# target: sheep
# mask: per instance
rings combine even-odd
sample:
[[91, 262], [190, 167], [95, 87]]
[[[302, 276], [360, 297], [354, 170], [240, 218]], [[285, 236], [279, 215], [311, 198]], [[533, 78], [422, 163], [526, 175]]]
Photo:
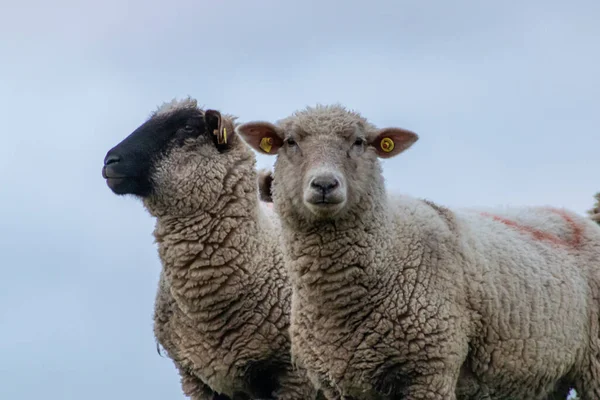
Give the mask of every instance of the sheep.
[[583, 400], [600, 399], [600, 229], [596, 224], [567, 210], [541, 207], [474, 208], [453, 210], [433, 202], [402, 195], [387, 195], [379, 159], [390, 159], [411, 147], [419, 138], [413, 131], [393, 127], [378, 129], [357, 112], [336, 104], [304, 108], [274, 124], [263, 121], [248, 122], [235, 128], [238, 134], [259, 153], [277, 155], [271, 184], [273, 203], [281, 222], [285, 261], [293, 288], [291, 326], [293, 361], [305, 368], [311, 380], [330, 399], [452, 399], [565, 399], [572, 386]]
[[[588, 211], [590, 218], [600, 224], [600, 193], [595, 194], [596, 203], [594, 208]], [[259, 187], [259, 190], [262, 194], [268, 184], [270, 188], [270, 182], [265, 178], [263, 172], [263, 175], [259, 176], [259, 182], [263, 182], [262, 187]], [[264, 197], [266, 201], [273, 201], [268, 197]]]
[[291, 362], [289, 329], [291, 286], [284, 269], [282, 252], [277, 245], [280, 228], [277, 218], [258, 198], [254, 154], [235, 133], [235, 117], [199, 108], [195, 99], [189, 98], [163, 104], [148, 120], [106, 154], [102, 174], [109, 188], [117, 195], [132, 195], [141, 199], [148, 212], [157, 219], [154, 235], [162, 265], [154, 312], [154, 331], [157, 341], [174, 363], [180, 374], [183, 393], [193, 400], [218, 399], [315, 399], [316, 391], [301, 368], [295, 368]]
[[271, 171], [267, 169], [261, 169], [258, 173], [258, 186], [259, 196], [260, 200], [266, 203], [272, 209], [272, 201], [273, 203], [271, 191], [273, 177]]

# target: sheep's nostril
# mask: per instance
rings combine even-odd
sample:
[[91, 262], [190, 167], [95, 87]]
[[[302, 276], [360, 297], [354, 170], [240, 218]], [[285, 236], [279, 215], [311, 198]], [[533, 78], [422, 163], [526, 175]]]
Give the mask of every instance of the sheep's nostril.
[[107, 156], [104, 161], [104, 165], [108, 165], [117, 163], [121, 160], [119, 156], [112, 154], [111, 155], [107, 155]]
[[311, 187], [320, 190], [323, 194], [327, 194], [337, 187], [339, 185], [339, 181], [333, 177], [318, 177], [313, 179], [311, 183]]

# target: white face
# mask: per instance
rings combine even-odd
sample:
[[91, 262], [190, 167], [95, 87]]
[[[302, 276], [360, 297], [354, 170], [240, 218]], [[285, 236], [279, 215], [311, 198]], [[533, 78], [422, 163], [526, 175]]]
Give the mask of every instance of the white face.
[[367, 147], [366, 134], [359, 129], [349, 131], [324, 135], [296, 134], [289, 132], [279, 153], [275, 171], [276, 179], [283, 184], [274, 194], [279, 198], [284, 197], [288, 202], [290, 195], [302, 199], [302, 207], [316, 219], [329, 219], [334, 218], [359, 200], [359, 193], [370, 188], [364, 184], [361, 174], [376, 174], [380, 173], [375, 153]]

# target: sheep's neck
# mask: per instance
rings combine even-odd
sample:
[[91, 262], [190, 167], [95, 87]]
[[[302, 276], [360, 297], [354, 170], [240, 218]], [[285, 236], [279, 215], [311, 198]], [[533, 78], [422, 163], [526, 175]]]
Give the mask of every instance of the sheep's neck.
[[[318, 315], [338, 316], [340, 321], [346, 324], [353, 320], [359, 322], [390, 296], [391, 287], [399, 297], [403, 295], [398, 291], [415, 286], [418, 274], [403, 273], [407, 270], [419, 267], [423, 249], [402, 248], [395, 238], [396, 225], [383, 211], [373, 215], [364, 215], [350, 223], [346, 221], [345, 226], [323, 225], [314, 228], [310, 231], [287, 230], [286, 244], [291, 262], [289, 266], [293, 283], [301, 303], [312, 304]], [[400, 261], [392, 269], [390, 257]], [[402, 281], [399, 288], [392, 281]]]
[[158, 219], [155, 231], [156, 240], [165, 275], [174, 298], [183, 312], [196, 321], [228, 320], [234, 312], [250, 307], [247, 289], [251, 287], [259, 272], [252, 269], [264, 263], [256, 262], [255, 258], [260, 256], [256, 238], [261, 234], [258, 221], [259, 209], [258, 200], [255, 191], [249, 190], [244, 198], [239, 198], [218, 210], [208, 211], [200, 211], [191, 216]]

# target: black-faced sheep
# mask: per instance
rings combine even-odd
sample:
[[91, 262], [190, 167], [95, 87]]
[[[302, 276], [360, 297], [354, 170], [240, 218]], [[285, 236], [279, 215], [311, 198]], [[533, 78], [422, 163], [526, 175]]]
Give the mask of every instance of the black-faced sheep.
[[404, 196], [387, 196], [379, 159], [393, 157], [412, 146], [418, 135], [400, 128], [378, 129], [357, 113], [336, 105], [307, 108], [274, 124], [256, 121], [241, 125], [236, 130], [253, 148], [264, 154], [277, 154], [272, 181], [273, 204], [282, 222], [286, 262], [293, 288], [291, 327], [293, 357], [330, 399], [509, 399], [513, 400], [564, 399], [573, 385], [582, 400], [600, 400], [600, 228], [590, 220], [564, 210], [548, 208], [511, 208], [500, 210], [451, 210], [431, 202]]
[[166, 103], [130, 135], [107, 153], [102, 173], [110, 189], [118, 195], [130, 194], [141, 198], [148, 211], [157, 219], [154, 234], [163, 268], [161, 273], [155, 307], [154, 326], [155, 336], [179, 369], [184, 393], [195, 400], [218, 399], [313, 399], [316, 392], [303, 371], [291, 365], [289, 329], [291, 286], [284, 270], [283, 257], [278, 242], [280, 227], [273, 213], [258, 198], [254, 154], [234, 132], [234, 118], [215, 111], [198, 109], [195, 99]]

